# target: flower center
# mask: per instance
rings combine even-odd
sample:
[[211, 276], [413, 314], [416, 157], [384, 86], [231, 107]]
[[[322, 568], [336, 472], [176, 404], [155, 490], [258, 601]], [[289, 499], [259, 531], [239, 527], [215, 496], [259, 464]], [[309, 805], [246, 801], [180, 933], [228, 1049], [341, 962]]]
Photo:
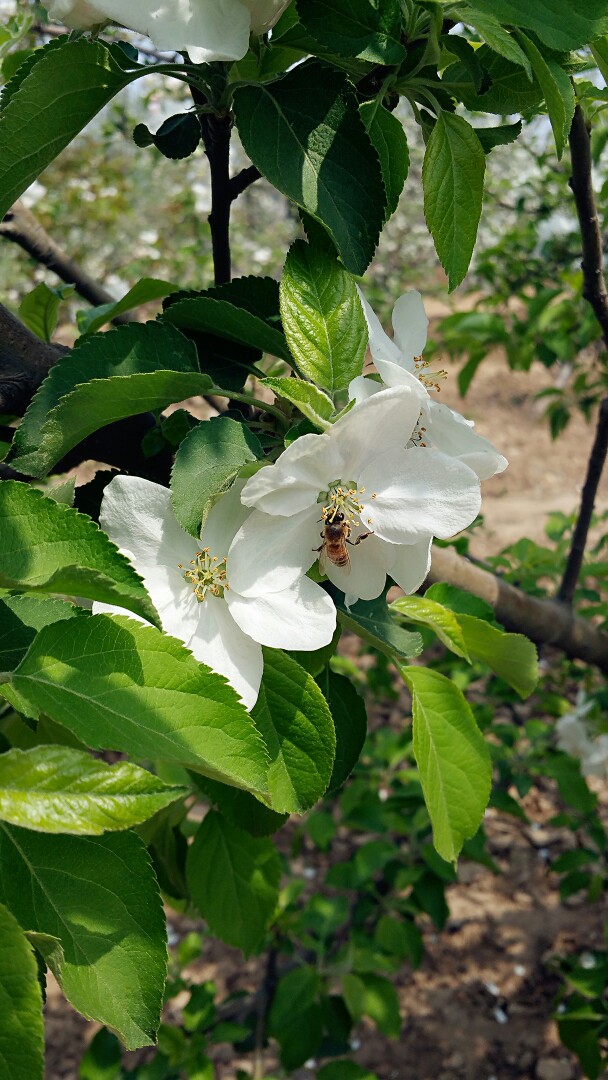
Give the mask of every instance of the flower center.
[[420, 382], [429, 390], [434, 390], [440, 393], [441, 387], [439, 380], [447, 378], [448, 372], [443, 369], [435, 372], [429, 371], [430, 361], [424, 360], [422, 356], [414, 358], [415, 373]]
[[[202, 602], [208, 592], [217, 597], [223, 597], [225, 590], [230, 589], [226, 579], [226, 557], [211, 556], [208, 546], [197, 552], [195, 558], [191, 560], [189, 569], [184, 572], [184, 578], [192, 587], [197, 600]], [[178, 567], [183, 571], [183, 565], [179, 562]]]
[[[321, 511], [322, 519], [325, 524], [332, 524], [337, 518], [355, 527], [361, 526], [360, 516], [363, 511], [364, 506], [360, 499], [366, 491], [365, 487], [358, 488], [353, 481], [345, 482], [337, 480], [330, 483], [328, 490], [320, 494], [318, 501], [323, 503]], [[367, 518], [367, 525], [372, 525], [372, 518]], [[378, 496], [374, 492], [369, 498], [374, 499]]]

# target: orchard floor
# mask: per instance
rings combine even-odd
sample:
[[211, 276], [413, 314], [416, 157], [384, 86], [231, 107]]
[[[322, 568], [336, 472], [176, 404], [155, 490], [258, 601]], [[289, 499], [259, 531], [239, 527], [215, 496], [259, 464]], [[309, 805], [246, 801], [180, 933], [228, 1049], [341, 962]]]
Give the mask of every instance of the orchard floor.
[[[577, 1080], [582, 1075], [572, 1056], [560, 1046], [551, 1014], [557, 983], [545, 964], [551, 953], [601, 947], [604, 910], [573, 898], [564, 905], [559, 902], [556, 879], [547, 869], [547, 859], [572, 846], [571, 834], [545, 826], [556, 809], [550, 789], [529, 797], [527, 808], [531, 826], [491, 812], [486, 821], [490, 853], [502, 870], [500, 875], [463, 861], [457, 884], [449, 888], [450, 921], [441, 933], [425, 928], [425, 958], [417, 973], [406, 968], [398, 982], [404, 1023], [398, 1042], [380, 1037], [371, 1026], [361, 1025], [355, 1034], [360, 1044], [353, 1057], [384, 1080]], [[498, 356], [483, 363], [464, 404], [458, 399], [455, 372], [442, 387], [442, 399], [475, 420], [479, 431], [492, 439], [510, 461], [509, 470], [484, 484], [484, 528], [476, 532], [471, 551], [478, 556], [490, 554], [525, 535], [542, 541], [545, 516], [551, 509], [571, 513], [577, 505], [594, 431], [577, 415], [556, 443], [552, 442], [534, 394], [551, 383], [551, 376], [539, 365], [530, 373], [512, 373]], [[53, 983], [47, 999], [47, 1080], [77, 1080], [79, 1056], [96, 1028], [71, 1012]], [[212, 944], [205, 953], [196, 978], [215, 980], [221, 990], [255, 989], [261, 976], [255, 961], [244, 963], [238, 952]], [[217, 1080], [230, 1080], [246, 1062], [233, 1060], [221, 1048], [217, 1053]], [[604, 477], [597, 509], [608, 509], [608, 477]], [[178, 934], [192, 926], [169, 917]], [[298, 1080], [312, 1080], [314, 1069], [299, 1071]], [[305, 854], [301, 869], [314, 865], [312, 852]], [[266, 1075], [273, 1075], [274, 1056], [269, 1051]]]

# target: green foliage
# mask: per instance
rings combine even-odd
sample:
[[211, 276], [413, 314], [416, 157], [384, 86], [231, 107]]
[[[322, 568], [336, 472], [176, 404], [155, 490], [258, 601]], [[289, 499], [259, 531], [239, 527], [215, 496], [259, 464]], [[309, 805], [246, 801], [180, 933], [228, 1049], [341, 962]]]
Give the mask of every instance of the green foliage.
[[346, 77], [312, 59], [297, 67], [271, 86], [243, 87], [236, 91], [234, 101], [237, 128], [244, 147], [253, 162], [274, 186], [324, 226], [330, 234], [347, 269], [354, 273], [363, 273], [372, 259], [384, 217], [384, 191], [379, 162], [359, 115], [355, 98]]
[[0, 1001], [2, 1005], [2, 1030], [0, 1036], [0, 1058], [7, 1073], [16, 1080], [42, 1080], [44, 1069], [44, 1032], [42, 1014], [42, 997], [37, 975], [37, 966], [33, 950], [17, 921], [6, 907], [0, 905]]
[[281, 282], [281, 314], [284, 330], [297, 368], [301, 374], [331, 393], [345, 389], [353, 378], [361, 374], [367, 341], [367, 328], [353, 277], [329, 253], [297, 240], [288, 253]]

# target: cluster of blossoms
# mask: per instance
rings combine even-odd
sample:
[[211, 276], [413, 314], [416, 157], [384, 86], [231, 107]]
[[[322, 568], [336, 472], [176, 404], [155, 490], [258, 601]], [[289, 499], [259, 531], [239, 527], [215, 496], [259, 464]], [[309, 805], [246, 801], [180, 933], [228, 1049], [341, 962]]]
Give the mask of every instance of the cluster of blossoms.
[[[141, 575], [160, 616], [163, 629], [184, 641], [196, 657], [227, 677], [249, 708], [255, 703], [262, 675], [262, 645], [297, 650], [315, 650], [330, 642], [336, 626], [336, 609], [327, 591], [306, 575], [318, 558], [320, 569], [345, 595], [347, 605], [381, 596], [388, 577], [409, 594], [417, 589], [428, 574], [432, 537], [447, 539], [472, 523], [480, 508], [480, 479], [502, 470], [507, 461], [460, 416], [432, 401], [421, 363], [410, 356], [412, 345], [399, 314], [395, 319], [395, 344], [386, 337], [369, 308], [372, 353], [385, 385], [361, 377], [350, 387], [357, 402], [322, 434], [305, 434], [289, 445], [275, 463], [262, 466], [250, 480], [239, 480], [210, 510], [198, 542], [181, 528], [172, 510], [169, 490], [137, 477], [116, 476], [105, 490], [99, 522]], [[424, 341], [416, 324], [410, 334], [417, 348]], [[454, 426], [465, 433], [458, 440], [452, 433]], [[433, 438], [420, 437], [432, 428]], [[95, 611], [116, 609], [95, 605]], [[402, 374], [393, 378], [390, 366]]]
[[85, 30], [102, 28], [107, 22], [118, 24], [150, 37], [160, 50], [186, 52], [195, 63], [240, 60], [248, 51], [250, 34], [262, 35], [272, 27], [288, 5], [289, 0], [160, 0], [154, 3], [147, 0], [52, 0], [47, 9], [51, 19], [61, 21], [70, 28]]
[[581, 771], [584, 776], [608, 777], [608, 734], [602, 734], [591, 737], [586, 719], [594, 707], [594, 702], [587, 699], [583, 692], [578, 692], [575, 710], [563, 716], [557, 721], [556, 727], [558, 748], [579, 759]]

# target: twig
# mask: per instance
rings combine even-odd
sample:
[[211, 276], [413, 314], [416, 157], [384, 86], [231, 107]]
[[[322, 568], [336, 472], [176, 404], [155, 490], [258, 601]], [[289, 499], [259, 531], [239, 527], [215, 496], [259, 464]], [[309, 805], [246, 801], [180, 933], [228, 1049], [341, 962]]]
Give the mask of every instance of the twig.
[[[115, 302], [115, 298], [94, 279], [77, 263], [68, 257], [42, 226], [31, 211], [25, 207], [23, 203], [17, 201], [0, 223], [0, 235], [16, 243], [38, 262], [55, 272], [64, 282], [74, 285], [78, 294], [94, 306]], [[125, 323], [129, 321], [127, 314], [114, 318], [113, 323]]]
[[231, 261], [229, 231], [230, 225], [230, 212], [232, 199], [230, 193], [229, 159], [231, 126], [231, 119], [228, 113], [221, 115], [206, 111], [209, 103], [204, 93], [199, 89], [191, 84], [190, 91], [195, 105], [199, 110], [199, 120], [202, 138], [210, 168], [211, 186], [211, 211], [208, 218], [211, 232], [215, 285], [223, 284], [231, 280]]
[[[574, 196], [580, 228], [582, 245], [583, 296], [590, 303], [602, 331], [604, 342], [608, 349], [608, 297], [603, 271], [603, 250], [600, 226], [592, 183], [590, 139], [589, 132], [581, 107], [577, 104], [569, 136], [572, 171], [570, 185]], [[571, 606], [582, 565], [598, 487], [608, 451], [608, 397], [600, 403], [594, 442], [588, 462], [579, 511], [564, 572], [557, 594], [558, 601]]]
[[257, 1003], [257, 1012], [254, 1036], [255, 1040], [254, 1055], [254, 1065], [253, 1080], [262, 1080], [265, 1074], [264, 1061], [264, 1048], [267, 1038], [266, 1033], [268, 1016], [275, 994], [278, 980], [277, 965], [277, 949], [272, 945], [268, 947], [264, 980]]
[[250, 186], [259, 179], [261, 178], [261, 174], [256, 166], [252, 165], [244, 168], [229, 181], [229, 190], [230, 200], [233, 201]]
[[488, 602], [494, 610], [497, 618], [508, 630], [525, 634], [539, 644], [551, 645], [564, 651], [567, 656], [595, 665], [608, 674], [608, 634], [586, 619], [575, 616], [568, 606], [556, 600], [545, 600], [530, 596], [485, 569], [475, 565], [449, 548], [434, 547], [429, 581], [444, 581], [470, 592]]

